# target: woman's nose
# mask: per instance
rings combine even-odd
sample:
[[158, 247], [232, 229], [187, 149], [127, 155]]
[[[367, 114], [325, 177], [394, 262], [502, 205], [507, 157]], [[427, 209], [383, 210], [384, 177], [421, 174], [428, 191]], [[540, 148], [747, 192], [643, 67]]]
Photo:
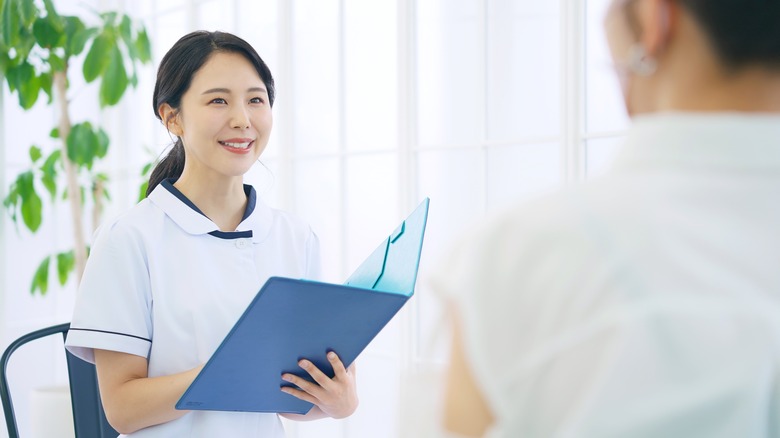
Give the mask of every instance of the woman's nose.
[[241, 106], [236, 106], [231, 115], [231, 127], [238, 129], [246, 129], [250, 127], [250, 121], [247, 112], [245, 108]]

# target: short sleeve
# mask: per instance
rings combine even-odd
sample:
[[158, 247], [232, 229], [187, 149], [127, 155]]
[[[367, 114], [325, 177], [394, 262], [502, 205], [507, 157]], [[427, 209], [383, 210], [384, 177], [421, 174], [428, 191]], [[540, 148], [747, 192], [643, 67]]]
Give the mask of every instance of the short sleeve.
[[137, 230], [120, 222], [107, 225], [99, 231], [91, 251], [79, 289], [66, 347], [70, 352], [84, 360], [94, 363], [93, 349], [99, 349], [123, 352], [147, 358], [150, 350], [153, 329], [151, 320], [152, 299], [146, 253], [142, 237]]

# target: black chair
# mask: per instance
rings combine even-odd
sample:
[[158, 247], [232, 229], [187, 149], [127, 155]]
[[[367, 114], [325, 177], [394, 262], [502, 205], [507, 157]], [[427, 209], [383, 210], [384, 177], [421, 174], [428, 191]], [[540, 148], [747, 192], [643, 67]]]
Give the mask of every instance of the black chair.
[[[66, 351], [73, 413], [74, 427], [76, 437], [83, 438], [115, 438], [119, 435], [109, 424], [103, 410], [98, 389], [96, 371], [94, 365], [80, 359]], [[9, 438], [18, 438], [19, 434], [7, 378], [7, 367], [10, 357], [17, 348], [29, 342], [52, 335], [61, 334], [65, 340], [70, 325], [66, 323], [31, 332], [21, 337], [10, 344], [4, 352], [0, 361], [0, 398], [2, 402]]]

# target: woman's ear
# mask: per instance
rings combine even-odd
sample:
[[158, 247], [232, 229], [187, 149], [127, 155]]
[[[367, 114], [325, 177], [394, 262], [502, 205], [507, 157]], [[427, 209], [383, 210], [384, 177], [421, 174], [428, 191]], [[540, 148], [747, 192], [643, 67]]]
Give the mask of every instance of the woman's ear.
[[183, 131], [180, 124], [179, 113], [167, 103], [163, 103], [158, 109], [158, 113], [164, 125], [169, 132], [177, 136], [178, 137], [182, 137]]
[[637, 20], [641, 28], [640, 42], [650, 56], [654, 57], [658, 57], [668, 45], [673, 34], [674, 22], [676, 15], [678, 6], [674, 1], [668, 0], [642, 0], [638, 6], [637, 11]]

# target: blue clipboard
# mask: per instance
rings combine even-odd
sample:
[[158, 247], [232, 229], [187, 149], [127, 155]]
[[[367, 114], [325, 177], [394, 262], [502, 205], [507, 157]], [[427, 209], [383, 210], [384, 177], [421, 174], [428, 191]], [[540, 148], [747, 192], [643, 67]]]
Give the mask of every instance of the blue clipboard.
[[176, 409], [255, 412], [292, 413], [306, 414], [314, 405], [282, 392], [280, 386], [289, 384], [281, 379], [282, 373], [291, 373], [312, 380], [297, 364], [299, 359], [306, 358], [331, 377], [335, 374], [326, 357], [328, 351], [334, 350], [345, 364], [350, 365], [414, 293], [427, 218], [429, 202], [427, 197], [415, 210], [357, 269], [343, 285], [279, 277], [269, 278], [201, 371], [176, 404]]

